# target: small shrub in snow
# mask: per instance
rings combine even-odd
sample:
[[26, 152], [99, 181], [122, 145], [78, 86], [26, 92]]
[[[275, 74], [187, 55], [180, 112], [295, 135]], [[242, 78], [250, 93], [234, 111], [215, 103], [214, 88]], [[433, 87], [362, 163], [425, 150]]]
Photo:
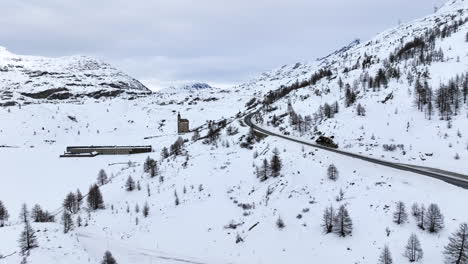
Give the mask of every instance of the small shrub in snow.
[[360, 116], [364, 116], [366, 115], [366, 111], [364, 107], [359, 103], [356, 108], [357, 115]]
[[337, 202], [341, 202], [344, 198], [344, 192], [341, 188], [338, 195], [337, 194], [336, 200]]
[[411, 234], [411, 235], [405, 248], [405, 251], [403, 255], [411, 262], [419, 261], [423, 256], [423, 250], [422, 250], [420, 242], [416, 235], [417, 234]]
[[276, 225], [278, 228], [278, 229], [282, 230], [281, 229], [285, 228], [285, 224], [281, 217], [278, 217], [277, 222], [276, 220]]
[[244, 240], [237, 232], [236, 239], [236, 244], [243, 242], [244, 242]]
[[106, 251], [104, 255], [103, 260], [102, 259], [101, 264], [117, 264], [117, 262], [113, 256], [112, 255], [110, 251]]
[[455, 160], [459, 160], [460, 158], [460, 156], [457, 152], [454, 157]]

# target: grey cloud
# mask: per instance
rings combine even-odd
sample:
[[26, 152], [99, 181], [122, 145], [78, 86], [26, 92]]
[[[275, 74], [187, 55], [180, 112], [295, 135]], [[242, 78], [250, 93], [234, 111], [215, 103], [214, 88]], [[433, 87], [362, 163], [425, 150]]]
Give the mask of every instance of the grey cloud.
[[240, 82], [256, 73], [288, 63], [314, 59], [334, 50], [358, 37], [366, 40], [382, 30], [396, 25], [398, 20], [406, 21], [431, 13], [434, 5], [441, 5], [444, 0], [325, 0], [243, 0], [231, 1], [209, 0], [135, 0], [131, 1], [117, 0], [16, 0], [0, 2], [1, 17], [0, 45], [16, 53], [55, 56], [82, 54], [94, 56], [109, 61], [139, 79], [170, 81], [175, 80], [199, 80], [222, 83]]

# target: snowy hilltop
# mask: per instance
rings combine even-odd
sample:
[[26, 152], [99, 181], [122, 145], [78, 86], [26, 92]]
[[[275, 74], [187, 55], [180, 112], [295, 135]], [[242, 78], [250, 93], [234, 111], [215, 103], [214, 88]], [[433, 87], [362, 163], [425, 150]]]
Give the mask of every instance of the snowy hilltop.
[[[205, 85], [150, 93], [142, 86], [107, 65], [80, 57], [52, 59], [15, 56], [1, 48], [2, 73], [2, 100], [17, 102], [0, 107], [0, 156], [3, 177], [0, 186], [0, 262], [8, 264], [27, 263], [96, 263], [114, 258], [120, 263], [253, 263], [393, 263], [417, 262], [431, 264], [456, 263], [457, 256], [468, 256], [468, 246], [462, 244], [468, 237], [468, 213], [463, 202], [468, 196], [466, 176], [452, 173], [445, 178], [432, 177], [443, 170], [466, 174], [468, 151], [468, 1], [451, 0], [435, 13], [388, 30], [367, 41], [355, 41], [315, 61], [282, 66], [243, 84], [227, 89], [210, 88]], [[117, 145], [152, 146], [153, 152], [142, 154], [60, 158], [69, 146], [113, 146]], [[106, 100], [76, 100], [95, 90], [120, 90], [132, 97], [119, 96]], [[85, 87], [72, 85], [43, 99], [32, 99], [28, 94], [59, 88], [72, 81], [93, 84]], [[189, 133], [178, 134], [179, 115], [189, 123]], [[100, 77], [107, 83], [126, 82], [125, 88], [102, 87]], [[67, 91], [76, 99], [58, 100], [54, 98]], [[73, 71], [66, 82], [58, 76]], [[460, 181], [444, 182], [449, 176]], [[96, 76], [85, 76], [91, 70]]]
[[0, 103], [9, 105], [20, 104], [37, 100], [68, 100], [86, 97], [90, 98], [113, 97], [123, 94], [132, 95], [136, 95], [150, 92], [145, 86], [135, 79], [127, 75], [108, 64], [92, 58], [84, 56], [77, 56], [54, 58], [18, 55], [11, 53], [4, 48], [0, 46]]

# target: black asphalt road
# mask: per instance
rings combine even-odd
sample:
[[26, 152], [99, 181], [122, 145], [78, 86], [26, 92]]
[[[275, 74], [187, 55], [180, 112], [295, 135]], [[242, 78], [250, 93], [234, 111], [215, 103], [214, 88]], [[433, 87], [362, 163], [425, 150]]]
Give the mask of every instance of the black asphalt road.
[[315, 144], [298, 139], [290, 138], [290, 137], [269, 131], [255, 125], [251, 120], [252, 116], [256, 113], [252, 113], [245, 116], [244, 119], [245, 124], [252, 128], [257, 132], [265, 135], [278, 137], [286, 140], [313, 147], [319, 149], [362, 160], [375, 164], [399, 170], [410, 172], [421, 175], [432, 177], [463, 188], [468, 189], [468, 176], [466, 175], [438, 169], [413, 165], [396, 163], [386, 161], [357, 154], [344, 151], [337, 149], [329, 148], [321, 145]]

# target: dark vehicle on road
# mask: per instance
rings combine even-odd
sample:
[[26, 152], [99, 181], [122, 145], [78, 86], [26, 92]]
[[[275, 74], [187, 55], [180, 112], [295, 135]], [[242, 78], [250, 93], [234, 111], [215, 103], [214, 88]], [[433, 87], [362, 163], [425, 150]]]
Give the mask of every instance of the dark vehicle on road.
[[320, 136], [316, 141], [317, 144], [325, 146], [330, 148], [334, 148], [336, 149], [338, 148], [338, 144], [335, 143], [332, 138], [327, 137], [323, 136]]

